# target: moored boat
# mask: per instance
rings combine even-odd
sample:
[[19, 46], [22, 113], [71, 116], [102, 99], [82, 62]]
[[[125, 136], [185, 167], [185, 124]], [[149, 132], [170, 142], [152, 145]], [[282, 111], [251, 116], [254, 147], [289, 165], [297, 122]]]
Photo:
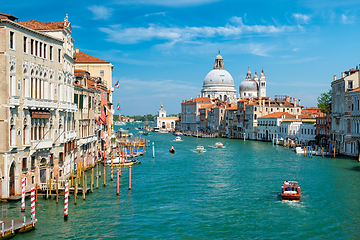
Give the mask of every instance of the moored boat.
[[285, 181], [282, 186], [281, 189], [281, 195], [282, 201], [300, 201], [301, 194], [301, 190], [300, 187], [296, 181]]

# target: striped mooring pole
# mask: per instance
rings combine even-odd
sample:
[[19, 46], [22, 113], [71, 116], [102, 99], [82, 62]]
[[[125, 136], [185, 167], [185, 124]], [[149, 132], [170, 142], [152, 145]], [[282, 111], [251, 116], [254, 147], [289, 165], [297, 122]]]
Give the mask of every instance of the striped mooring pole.
[[35, 188], [32, 188], [31, 191], [31, 218], [33, 222], [34, 225], [35, 219]]
[[64, 220], [66, 221], [68, 218], [68, 182], [65, 182], [65, 193], [64, 208]]
[[111, 153], [111, 181], [113, 181], [113, 153]]
[[22, 178], [22, 187], [21, 185], [22, 189], [21, 204], [21, 211], [25, 211], [25, 178]]

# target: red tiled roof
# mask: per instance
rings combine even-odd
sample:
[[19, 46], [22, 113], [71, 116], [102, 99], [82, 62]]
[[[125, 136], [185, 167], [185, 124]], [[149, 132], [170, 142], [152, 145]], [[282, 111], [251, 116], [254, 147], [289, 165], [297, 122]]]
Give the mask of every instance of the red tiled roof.
[[109, 63], [109, 62], [98, 58], [85, 53], [80, 51], [75, 51], [74, 57], [75, 61], [75, 63]]
[[34, 30], [59, 30], [69, 26], [70, 23], [68, 21], [66, 22], [47, 22], [43, 23], [35, 20], [32, 20], [28, 21], [18, 21], [18, 23], [26, 27], [30, 28]]
[[303, 111], [306, 110], [304, 111], [309, 110], [321, 110], [317, 107], [308, 107], [310, 108], [302, 109]]
[[356, 92], [360, 91], [360, 87], [358, 88], [356, 88], [352, 90], [351, 90], [347, 92]]
[[211, 102], [210, 98], [206, 97], [198, 97], [200, 98], [196, 98], [183, 102], [186, 103], [198, 102], [202, 102], [206, 103], [205, 102], [209, 103]]
[[233, 110], [237, 110], [237, 106], [233, 106], [226, 109], [227, 110], [232, 111]]
[[282, 118], [282, 116], [285, 116], [285, 118], [296, 118], [296, 115], [293, 115], [289, 113], [285, 112], [274, 112], [276, 113], [272, 113], [258, 118]]

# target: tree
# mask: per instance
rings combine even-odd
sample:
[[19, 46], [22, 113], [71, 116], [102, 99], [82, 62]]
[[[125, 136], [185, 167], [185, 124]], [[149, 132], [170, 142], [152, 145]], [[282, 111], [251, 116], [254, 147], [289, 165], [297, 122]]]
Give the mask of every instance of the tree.
[[332, 101], [332, 90], [328, 90], [330, 91], [323, 93], [317, 98], [318, 102], [317, 105], [318, 107], [321, 111], [322, 112], [326, 114], [330, 113], [331, 109]]

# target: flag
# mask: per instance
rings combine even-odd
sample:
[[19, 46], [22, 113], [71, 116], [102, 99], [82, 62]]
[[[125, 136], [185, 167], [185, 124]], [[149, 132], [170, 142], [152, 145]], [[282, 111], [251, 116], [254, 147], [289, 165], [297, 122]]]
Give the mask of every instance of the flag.
[[114, 85], [114, 88], [117, 87], [115, 88], [119, 88], [119, 79]]
[[117, 111], [121, 110], [120, 109], [120, 106], [118, 102], [117, 107]]

